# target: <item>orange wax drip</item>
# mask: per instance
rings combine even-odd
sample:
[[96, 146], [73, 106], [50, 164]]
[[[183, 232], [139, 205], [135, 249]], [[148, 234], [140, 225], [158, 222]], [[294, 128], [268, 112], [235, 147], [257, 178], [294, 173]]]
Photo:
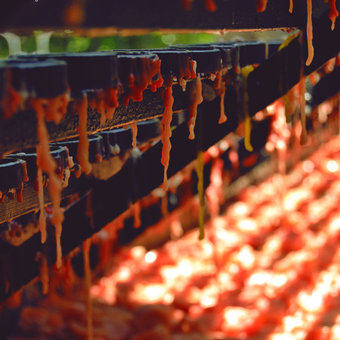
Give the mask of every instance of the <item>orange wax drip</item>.
[[73, 270], [70, 256], [69, 256], [67, 257], [66, 258], [63, 267], [64, 273], [62, 281], [64, 288], [66, 297], [67, 296], [71, 296], [72, 294], [72, 287], [74, 287], [74, 284], [76, 280], [76, 276]]
[[7, 71], [6, 76], [7, 81], [6, 84], [6, 92], [7, 92], [1, 104], [4, 118], [7, 119], [11, 118], [19, 109], [22, 105], [23, 105], [24, 101], [20, 94], [20, 93], [15, 90], [14, 89], [11, 84], [12, 74], [10, 71]]
[[17, 92], [11, 87], [8, 92], [2, 103], [3, 111], [4, 118], [7, 119], [11, 118], [19, 109], [22, 104], [23, 104], [23, 100], [18, 92]]
[[36, 113], [38, 125], [37, 130], [39, 143], [36, 148], [37, 152], [37, 164], [40, 169], [48, 174], [49, 178], [49, 191], [52, 203], [52, 216], [51, 221], [56, 230], [56, 267], [60, 269], [62, 262], [62, 252], [60, 240], [62, 229], [62, 223], [64, 218], [63, 211], [60, 206], [61, 199], [62, 183], [61, 179], [57, 176], [56, 172], [57, 164], [50, 154], [48, 133], [45, 122], [45, 111], [43, 107], [43, 100], [35, 99], [30, 102]]
[[134, 122], [130, 124], [131, 131], [132, 135], [132, 147], [135, 148], [137, 147], [137, 141], [138, 127], [136, 122]]
[[64, 118], [67, 108], [69, 101], [69, 93], [65, 93], [57, 97], [46, 100], [44, 101], [49, 103], [46, 105], [45, 110], [45, 117], [46, 121], [52, 121], [57, 124], [59, 124], [62, 119]]
[[216, 11], [216, 7], [217, 8], [215, 3], [214, 0], [205, 0], [205, 7], [208, 11], [212, 12]]
[[118, 95], [118, 89], [110, 88], [105, 91], [105, 95], [106, 113], [106, 118], [108, 119], [112, 119], [115, 111], [118, 106], [119, 106]]
[[289, 11], [291, 13], [293, 13], [293, 0], [290, 0], [290, 4]]
[[[135, 101], [143, 101], [143, 92], [149, 85], [151, 91], [154, 92], [163, 85], [163, 79], [161, 75], [160, 69], [161, 65], [161, 61], [158, 57], [154, 59], [144, 58], [141, 61], [142, 64], [139, 72], [135, 74], [131, 73], [128, 80], [129, 92], [124, 99], [124, 105], [127, 106], [130, 98]], [[157, 79], [153, 80], [156, 76], [158, 75]]]
[[335, 65], [338, 66], [340, 66], [340, 55], [339, 53], [336, 57]]
[[188, 124], [189, 128], [189, 139], [191, 140], [195, 139], [195, 135], [194, 130], [196, 121], [197, 113], [197, 106], [203, 102], [202, 91], [202, 83], [199, 75], [198, 75], [193, 82], [194, 89], [193, 87], [190, 100], [191, 103], [189, 107], [189, 112], [190, 116]]
[[163, 116], [161, 122], [161, 138], [163, 146], [162, 149], [162, 153], [161, 162], [164, 167], [164, 176], [163, 185], [165, 190], [168, 190], [168, 183], [167, 172], [169, 164], [170, 156], [171, 144], [170, 139], [172, 134], [171, 129], [171, 124], [173, 112], [172, 106], [173, 107], [174, 100], [172, 92], [172, 86], [168, 86], [165, 90], [164, 109]]
[[39, 228], [41, 235], [41, 243], [45, 243], [46, 241], [46, 219], [44, 207], [44, 200], [43, 181], [42, 170], [38, 166], [37, 175], [37, 180], [36, 178], [37, 183], [37, 187], [39, 204], [40, 213], [38, 221]]
[[83, 172], [87, 175], [91, 172], [92, 166], [89, 160], [89, 142], [87, 132], [87, 117], [88, 103], [87, 96], [85, 93], [82, 100], [78, 105], [79, 122], [78, 126], [79, 140], [77, 155], [77, 158]]
[[17, 199], [18, 202], [22, 202], [23, 200], [23, 186], [24, 186], [23, 182], [22, 182], [19, 187], [20, 188], [16, 189]]
[[268, 0], [256, 0], [256, 8], [257, 12], [264, 12], [266, 9]]
[[87, 294], [87, 339], [89, 340], [93, 340], [93, 322], [92, 303], [90, 291], [92, 278], [91, 277], [90, 257], [91, 239], [88, 239], [84, 241], [83, 246], [83, 253], [84, 267], [85, 283]]
[[141, 226], [141, 203], [140, 201], [136, 201], [131, 207], [132, 213], [134, 217], [134, 228], [137, 229]]
[[48, 294], [49, 288], [49, 278], [48, 267], [48, 263], [45, 255], [41, 255], [40, 261], [41, 259], [40, 268], [40, 278], [42, 285], [42, 292], [44, 295]]
[[224, 101], [226, 90], [226, 86], [225, 81], [223, 81], [221, 87], [219, 95], [220, 97], [220, 113], [219, 122], [217, 123], [221, 124], [227, 121], [227, 117], [225, 113], [225, 101]]
[[197, 63], [195, 62], [197, 61], [191, 60], [188, 58], [188, 64], [186, 72], [188, 73], [188, 79], [193, 79], [197, 77], [196, 71], [195, 71]]
[[180, 72], [179, 83], [181, 84], [182, 82], [187, 80], [196, 78], [196, 74], [195, 69], [196, 62], [187, 57], [182, 65], [182, 63], [181, 62], [180, 68]]
[[100, 121], [100, 125], [104, 125], [105, 121], [113, 118], [116, 109], [119, 105], [118, 96], [118, 89], [110, 87], [104, 90], [100, 90], [96, 92], [95, 97], [89, 100], [88, 104], [91, 108], [96, 110], [101, 116]]
[[328, 0], [329, 10], [329, 14], [328, 14], [330, 21], [331, 19], [332, 24], [331, 28], [333, 31], [335, 27], [335, 23], [336, 19], [339, 15], [339, 13], [336, 7], [336, 0]]
[[27, 164], [26, 161], [22, 163], [23, 174], [24, 178], [24, 180], [23, 178], [24, 182], [28, 182], [29, 180], [27, 168]]
[[220, 90], [222, 85], [222, 70], [219, 71], [215, 73], [216, 77], [214, 84], [214, 88], [217, 90]]
[[309, 66], [311, 63], [313, 59], [314, 55], [313, 38], [313, 33], [312, 14], [312, 0], [307, 0], [307, 30], [306, 28], [307, 37], [308, 53], [308, 57], [306, 61], [306, 65]]
[[245, 132], [244, 143], [245, 147], [247, 151], [252, 152], [253, 148], [251, 144], [251, 120], [249, 114], [249, 108], [248, 103], [249, 105], [248, 88], [248, 78], [249, 74], [254, 70], [253, 66], [246, 66], [241, 69], [244, 81], [244, 89], [243, 87], [244, 95], [243, 101], [244, 119]]

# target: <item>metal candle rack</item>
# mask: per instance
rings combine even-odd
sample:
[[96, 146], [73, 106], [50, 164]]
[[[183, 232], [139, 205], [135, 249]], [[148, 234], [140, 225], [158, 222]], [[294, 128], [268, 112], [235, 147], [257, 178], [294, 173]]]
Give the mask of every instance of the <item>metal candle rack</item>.
[[[131, 131], [120, 127], [135, 121], [139, 121], [138, 144], [149, 143], [144, 152], [125, 158], [118, 172], [105, 181], [94, 177], [71, 178], [70, 186], [64, 190], [64, 196], [80, 193], [80, 198], [65, 211], [64, 227], [61, 241], [64, 255], [68, 254], [83, 241], [125, 211], [132, 204], [160, 186], [163, 180], [163, 167], [160, 163], [162, 148], [160, 140], [159, 118], [163, 113], [164, 86], [153, 92], [148, 89], [144, 91], [142, 101], [130, 101], [128, 106], [124, 105], [124, 95], [129, 94], [129, 74], [139, 75], [143, 70], [143, 60], [161, 59], [161, 75], [166, 86], [173, 81], [174, 111], [171, 158], [168, 173], [171, 177], [196, 158], [197, 150], [206, 150], [235, 129], [243, 118], [243, 81], [238, 68], [249, 65], [258, 65], [249, 75], [247, 81], [248, 109], [251, 116], [285, 94], [304, 76], [314, 71], [340, 52], [339, 25], [331, 32], [324, 2], [315, 2], [314, 31], [315, 58], [311, 66], [305, 68], [306, 48], [305, 37], [299, 34], [287, 44], [280, 46], [282, 42], [243, 42], [190, 45], [179, 45], [164, 49], [146, 50], [126, 50], [90, 53], [38, 54], [16, 56], [0, 64], [0, 100], [3, 106], [7, 99], [14, 94], [19, 102], [0, 116], [0, 154], [16, 153], [11, 156], [13, 164], [4, 159], [0, 165], [0, 172], [7, 173], [9, 163], [11, 167], [10, 176], [16, 173], [14, 182], [10, 186], [14, 188], [22, 186], [25, 180], [18, 166], [29, 160], [19, 151], [37, 145], [35, 112], [28, 106], [31, 98], [53, 98], [69, 91], [73, 100], [78, 100], [84, 92], [95, 98], [98, 90], [119, 89], [123, 95], [119, 97], [119, 104], [112, 118], [101, 124], [99, 115], [94, 108], [88, 111], [88, 133], [97, 133], [90, 141], [90, 162], [97, 163], [126, 155], [131, 151]], [[103, 8], [111, 10], [101, 13], [103, 26], [108, 19], [108, 13], [120, 13], [115, 19], [116, 26], [123, 26], [124, 21], [131, 27], [138, 27], [199, 28], [242, 28], [305, 27], [305, 6], [297, 2], [294, 15], [289, 15], [286, 1], [269, 2], [268, 9], [265, 13], [254, 16], [255, 2], [246, 0], [249, 7], [239, 1], [216, 1], [219, 9], [216, 13], [203, 12], [208, 20], [201, 20], [203, 8], [195, 3], [191, 12], [175, 11], [173, 7], [168, 12], [159, 1], [149, 0], [156, 13], [164, 13], [160, 18], [144, 10], [149, 6], [141, 6], [139, 0], [132, 0], [119, 3], [119, 11], [115, 11], [116, 1], [101, 0], [93, 11], [94, 1], [88, 1], [85, 9], [87, 16], [82, 28], [94, 25], [94, 19]], [[39, 265], [35, 260], [37, 251], [45, 253], [51, 265], [56, 259], [52, 235], [46, 245], [41, 245], [39, 234], [34, 234], [19, 245], [13, 245], [3, 238], [1, 242], [0, 302], [38, 275]], [[188, 140], [187, 111], [189, 100], [189, 91], [183, 92], [179, 82], [183, 68], [190, 61], [196, 61], [196, 72], [202, 76], [204, 101], [198, 108], [195, 140]], [[71, 101], [66, 116], [58, 125], [49, 122], [48, 127], [51, 142], [58, 147], [68, 147], [71, 156], [75, 157], [77, 152], [77, 127], [78, 119]], [[18, 10], [13, 17], [12, 5], [8, 4], [7, 13], [12, 21], [1, 19], [2, 26], [27, 26], [39, 13], [39, 18], [33, 25], [63, 24], [59, 22], [43, 21], [52, 17], [40, 15], [50, 11], [43, 3], [35, 8], [27, 6], [33, 15], [23, 17]], [[312, 90], [312, 105], [316, 106], [339, 91], [339, 66], [332, 73], [324, 77]], [[226, 81], [225, 108], [228, 119], [224, 124], [217, 124], [221, 100], [215, 90], [211, 75], [223, 70]], [[5, 222], [23, 214], [22, 221], [35, 219], [33, 212], [38, 209], [36, 197], [18, 214], [19, 203], [14, 205], [9, 215], [4, 212], [6, 206], [0, 204], [0, 221]], [[256, 153], [265, 143], [269, 127], [268, 120], [254, 126], [251, 138]], [[249, 152], [240, 147], [240, 159], [249, 156]], [[57, 10], [61, 12], [66, 8], [66, 1], [60, 1]], [[92, 207], [92, 217], [87, 216], [89, 200]], [[8, 193], [11, 187], [1, 188], [1, 192]], [[8, 224], [3, 222], [1, 229], [8, 230]], [[124, 11], [125, 6], [129, 6], [129, 10]]]

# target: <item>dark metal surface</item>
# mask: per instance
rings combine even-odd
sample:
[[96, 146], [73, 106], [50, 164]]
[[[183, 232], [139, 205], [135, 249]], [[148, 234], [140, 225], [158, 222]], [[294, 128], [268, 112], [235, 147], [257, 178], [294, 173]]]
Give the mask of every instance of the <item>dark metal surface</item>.
[[278, 98], [287, 93], [289, 89], [299, 82], [301, 76], [303, 59], [302, 61], [301, 37], [298, 36], [285, 48], [278, 53], [274, 54], [271, 58], [250, 73], [247, 82], [248, 86], [249, 106], [249, 114], [253, 115], [260, 110], [264, 109], [268, 105]]
[[[285, 47], [265, 61], [265, 54], [266, 48], [264, 43], [242, 43], [214, 44], [215, 49], [208, 45], [192, 46], [191, 52], [188, 47], [182, 46], [184, 57], [187, 52], [198, 59], [198, 71], [207, 72], [216, 71], [219, 67], [233, 67], [242, 62], [241, 66], [248, 64], [261, 64], [249, 75], [248, 82], [249, 104], [249, 111], [251, 115], [262, 109], [284, 94], [299, 81], [301, 74], [308, 74], [336, 55], [340, 50], [340, 28], [337, 24], [334, 31], [330, 31], [330, 23], [327, 12], [318, 19], [314, 19], [314, 43], [315, 55], [313, 63], [308, 67], [303, 66], [306, 56], [305, 39], [299, 36], [294, 39]], [[140, 102], [131, 101], [127, 107], [122, 104], [118, 107], [112, 119], [108, 120], [104, 125], [100, 125], [100, 115], [93, 111], [89, 110], [88, 129], [89, 133], [123, 125], [131, 122], [154, 118], [162, 115], [164, 109], [163, 104], [164, 88], [160, 88], [155, 94], [148, 90], [144, 91], [144, 100]], [[10, 120], [0, 118], [0, 154], [6, 153], [35, 145], [37, 141], [36, 136], [36, 121], [35, 114], [31, 109], [16, 113]], [[78, 115], [69, 112], [59, 125], [48, 123], [51, 141], [74, 137], [77, 135]], [[162, 69], [164, 78], [169, 79], [170, 75], [178, 76], [182, 55], [175, 50], [173, 58], [170, 50], [155, 51], [164, 62]], [[179, 86], [174, 86], [174, 95], [175, 99], [174, 112], [187, 109], [189, 103], [188, 92], [183, 92]], [[91, 87], [91, 91], [97, 89], [96, 74], [98, 60], [90, 55], [91, 62], [95, 61], [92, 68], [88, 67], [89, 79], [95, 79], [86, 87]], [[68, 69], [79, 70], [74, 74], [85, 72], [71, 64]], [[242, 86], [242, 79], [238, 78], [234, 85], [238, 87]], [[133, 59], [130, 52], [118, 52], [129, 55], [129, 59]], [[116, 75], [110, 84], [117, 83]], [[213, 69], [208, 65], [212, 60]], [[219, 55], [223, 63], [218, 62]], [[169, 67], [163, 67], [170, 61]], [[229, 114], [238, 114], [237, 110]], [[115, 59], [117, 52], [112, 52]], [[130, 70], [130, 63], [127, 70]], [[116, 71], [110, 74], [115, 75]], [[21, 123], [25, 121], [25, 126]], [[234, 72], [233, 68], [230, 73]]]
[[333, 71], [329, 74], [325, 75], [313, 88], [312, 93], [312, 106], [313, 108], [325, 101], [327, 99], [335, 95], [340, 92], [340, 66], [336, 66]]
[[10, 71], [11, 84], [16, 91], [25, 93], [29, 97], [52, 98], [66, 92], [67, 88], [66, 63], [62, 61], [53, 60], [49, 61], [40, 61], [32, 59], [32, 60], [23, 61], [11, 60], [5, 61]]
[[[183, 29], [257, 29], [291, 27], [303, 27], [306, 19], [306, 1], [294, 1], [294, 10], [293, 14], [288, 13], [289, 1], [283, 0], [268, 1], [267, 11], [257, 14], [255, 0], [215, 0], [217, 7], [216, 12], [210, 12], [205, 9], [203, 0], [194, 0], [191, 10], [186, 11], [181, 6], [181, 0], [141, 0], [115, 0], [87, 0], [79, 16], [80, 20], [73, 21], [76, 27], [96, 27], [139, 28], [158, 29], [162, 28]], [[71, 20], [65, 20], [66, 12], [72, 1], [64, 0], [43, 0], [37, 1], [24, 0], [4, 1], [0, 7], [0, 28], [17, 28], [61, 27], [65, 28]], [[317, 18], [326, 7], [323, 0], [313, 0], [314, 14]]]
[[249, 113], [252, 115], [261, 110], [278, 98], [288, 92], [288, 90], [298, 83], [301, 77], [308, 75], [323, 65], [329, 59], [336, 56], [340, 51], [340, 24], [336, 25], [333, 32], [330, 28], [330, 21], [326, 12], [320, 18], [313, 21], [314, 33], [313, 43], [315, 52], [313, 62], [309, 67], [304, 64], [307, 57], [306, 37], [300, 34], [285, 47], [278, 52], [249, 74], [248, 81], [249, 109]]
[[[307, 75], [339, 52], [339, 24], [332, 33], [323, 1], [314, 0], [314, 36], [315, 58], [310, 67], [303, 67], [306, 56], [305, 39], [298, 37], [285, 47], [265, 61], [265, 49], [263, 44], [250, 44], [243, 46], [216, 44], [212, 63], [202, 58], [198, 67], [202, 73], [219, 70], [218, 52], [219, 48], [222, 66], [229, 68], [225, 105], [228, 122], [218, 125], [220, 99], [213, 87], [213, 82], [207, 79], [203, 80], [203, 91], [206, 100], [200, 105], [196, 128], [196, 140], [188, 140], [188, 126], [184, 123], [173, 130], [171, 157], [168, 176], [175, 174], [197, 157], [198, 150], [205, 150], [230, 132], [235, 130], [242, 115], [243, 81], [240, 75], [235, 72], [234, 66], [261, 63], [259, 67], [250, 73], [247, 83], [249, 114], [253, 115], [284, 94], [300, 80], [301, 75]], [[134, 0], [127, 1], [89, 0], [86, 6], [84, 27], [96, 26], [185, 28], [244, 29], [283, 27], [304, 27], [306, 15], [305, 1], [294, 1], [295, 8], [293, 16], [288, 13], [288, 1], [269, 1], [266, 13], [256, 14], [254, 1], [216, 0], [218, 10], [214, 13], [207, 12], [203, 6], [203, 1], [195, 0], [191, 11], [187, 12], [180, 8], [180, 2], [153, 0], [144, 1]], [[134, 202], [148, 194], [163, 182], [163, 167], [160, 162], [162, 146], [159, 142], [142, 154], [128, 159], [120, 171], [106, 181], [82, 178], [77, 184], [82, 197], [66, 210], [61, 242], [65, 256], [87, 238], [125, 211]], [[39, 263], [36, 256], [38, 252], [45, 253], [51, 265], [55, 260], [54, 228], [50, 227], [47, 245], [40, 244], [40, 235], [36, 234], [18, 247], [2, 242], [0, 246], [0, 303], [39, 274]], [[23, 1], [15, 10], [11, 3], [6, 4], [0, 21], [3, 26], [24, 27], [33, 26], [63, 26], [61, 19], [68, 2], [62, 1], [57, 3], [45, 0], [40, 2]], [[88, 131], [92, 133], [132, 122], [161, 116], [164, 110], [164, 87], [153, 93], [147, 89], [142, 102], [131, 102], [127, 107], [121, 104], [112, 119], [101, 126], [99, 114], [89, 110]], [[0, 120], [0, 154], [36, 145], [36, 119], [33, 110], [17, 112], [10, 120]], [[70, 111], [58, 127], [52, 123], [48, 124], [51, 142], [77, 136], [78, 116]], [[180, 86], [174, 85], [174, 112], [178, 113], [188, 108], [190, 91], [183, 92]], [[263, 131], [258, 135], [253, 132], [252, 141], [255, 150], [265, 144], [266, 135]], [[105, 155], [111, 154], [110, 146], [106, 145]], [[244, 149], [240, 148], [244, 157], [249, 155]], [[116, 143], [111, 138], [106, 132], [110, 144]], [[122, 133], [122, 139], [127, 140], [127, 133]], [[112, 85], [110, 76], [105, 84]], [[172, 73], [176, 67], [171, 67], [167, 72]], [[90, 89], [87, 85], [76, 90]], [[147, 129], [146, 136], [155, 132]], [[206, 52], [201, 52], [196, 58], [202, 57]], [[91, 86], [91, 91], [102, 86]], [[36, 206], [36, 196], [32, 204]], [[93, 214], [89, 217], [89, 207]]]
[[[103, 125], [100, 124], [100, 115], [96, 112], [90, 109], [88, 120], [88, 132], [93, 133], [97, 131], [111, 128], [127, 124], [133, 121], [143, 120], [161, 116], [164, 110], [162, 95], [163, 89], [159, 89], [155, 94], [150, 91], [144, 91], [144, 98], [143, 102], [130, 102], [129, 106], [120, 105], [115, 112], [114, 117]], [[16, 113], [11, 119], [6, 119], [0, 118], [0, 154], [18, 151], [24, 148], [33, 146], [37, 144], [36, 123], [36, 115], [32, 109]], [[74, 114], [68, 113], [64, 119], [57, 125], [53, 123], [48, 123], [50, 141], [63, 140], [61, 139], [76, 137], [78, 133], [77, 127], [78, 125], [78, 114]], [[177, 111], [188, 107], [187, 93], [182, 91], [179, 87], [174, 90], [175, 94], [175, 98], [174, 110]]]
[[[30, 66], [37, 65], [33, 70], [31, 78], [40, 80], [41, 76], [37, 71], [39, 70], [39, 65], [50, 64], [54, 65], [57, 61], [62, 62], [67, 66], [62, 74], [67, 82], [70, 90], [73, 94], [78, 95], [81, 91], [103, 89], [110, 87], [117, 87], [118, 82], [117, 67], [117, 57], [115, 53], [95, 52], [90, 53], [61, 53], [39, 54], [16, 55], [12, 57], [6, 62], [11, 70], [17, 68], [25, 70]], [[57, 74], [53, 74], [48, 78], [41, 79], [41, 82], [49, 83], [55, 84], [49, 80], [55, 78]], [[49, 92], [47, 96], [41, 95], [37, 97], [53, 97]], [[64, 87], [61, 93], [66, 92], [66, 87]], [[17, 76], [22, 83], [25, 79], [23, 76], [23, 81]], [[19, 90], [18, 86], [14, 87]]]
[[[163, 167], [160, 162], [162, 150], [161, 142], [158, 142], [148, 150], [139, 156], [130, 158], [119, 173], [106, 181], [91, 180], [89, 184], [92, 189], [65, 211], [61, 241], [64, 255], [68, 253], [127, 209], [134, 202], [148, 194], [155, 188], [160, 186], [163, 181]], [[198, 150], [206, 150], [230, 132], [234, 130], [238, 123], [237, 119], [229, 119], [225, 124], [218, 124], [219, 108], [219, 100], [217, 97], [214, 101], [202, 104], [199, 108], [197, 123], [195, 130], [196, 134], [196, 140], [188, 140], [188, 128], [186, 122], [179, 126], [173, 131], [170, 167], [168, 172], [169, 176], [175, 174], [197, 157]], [[4, 300], [25, 284], [39, 274], [39, 263], [36, 259], [36, 255], [39, 251], [45, 254], [50, 264], [55, 262], [54, 228], [51, 227], [48, 231], [47, 243], [43, 246], [40, 241], [40, 235], [36, 234], [19, 247], [15, 247], [1, 241], [0, 254], [0, 302]], [[267, 120], [253, 129], [252, 140], [255, 150], [259, 150], [265, 143], [269, 125]], [[240, 161], [250, 155], [241, 146], [240, 151]], [[89, 207], [93, 214], [89, 215]], [[230, 101], [226, 105], [233, 105]]]
[[[24, 166], [25, 161], [21, 159], [4, 158], [0, 160], [0, 190], [1, 194], [0, 205], [3, 198], [7, 193], [9, 189], [17, 189], [28, 179], [25, 179]], [[27, 172], [26, 175], [27, 177]]]

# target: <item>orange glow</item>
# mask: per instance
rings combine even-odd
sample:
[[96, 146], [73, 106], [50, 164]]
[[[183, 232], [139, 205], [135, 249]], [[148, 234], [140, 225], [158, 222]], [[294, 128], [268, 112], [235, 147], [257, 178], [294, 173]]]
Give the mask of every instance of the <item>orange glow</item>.
[[334, 325], [331, 329], [330, 339], [333, 340], [333, 339], [335, 340], [340, 338], [340, 325], [336, 324], [338, 325]]
[[132, 257], [137, 260], [143, 258], [145, 256], [146, 252], [145, 248], [141, 246], [135, 246], [137, 247], [133, 247], [130, 252]]
[[150, 251], [145, 254], [145, 262], [150, 263], [150, 264], [156, 261], [157, 257], [157, 255], [156, 251]]
[[[209, 309], [216, 313], [222, 309], [222, 319], [219, 330], [226, 336], [238, 336], [243, 333], [246, 339], [260, 330], [263, 320], [270, 319], [276, 320], [277, 325], [272, 333], [268, 334], [268, 339], [303, 339], [327, 308], [329, 299], [340, 295], [340, 285], [335, 278], [340, 276], [340, 270], [337, 265], [340, 253], [336, 251], [331, 261], [326, 262], [324, 269], [315, 275], [313, 270], [314, 266], [321, 266], [324, 260], [324, 251], [326, 245], [331, 253], [336, 244], [332, 239], [340, 234], [340, 212], [335, 197], [340, 197], [340, 172], [331, 172], [337, 166], [336, 150], [340, 150], [340, 137], [337, 137], [295, 168], [288, 175], [276, 174], [255, 187], [249, 187], [242, 193], [241, 200], [231, 205], [223, 216], [216, 217], [206, 226], [207, 238], [198, 243], [194, 232], [189, 232], [175, 242], [171, 241], [162, 248], [147, 252], [141, 247], [129, 249], [133, 262], [127, 259], [120, 263], [120, 270], [116, 269], [110, 280], [110, 284], [100, 281], [95, 295], [112, 299], [114, 290], [119, 297], [120, 286], [117, 281], [124, 282], [128, 288], [125, 298], [134, 305], [153, 303], [175, 304], [187, 309], [192, 318], [202, 318]], [[277, 192], [284, 181], [288, 190], [283, 196], [282, 202], [276, 200]], [[310, 223], [316, 223], [323, 218], [328, 218], [319, 231], [310, 230]], [[286, 314], [268, 315], [275, 300], [280, 312], [286, 310]], [[321, 196], [316, 193], [324, 191], [327, 181], [331, 181], [327, 186], [327, 195]], [[290, 296], [289, 290], [295, 288], [297, 293]], [[262, 246], [258, 249], [253, 248], [259, 241]], [[336, 208], [337, 213], [327, 217]], [[236, 301], [234, 294], [239, 290]], [[300, 281], [302, 275], [306, 281]], [[210, 156], [217, 153], [210, 152]], [[104, 292], [109, 289], [110, 294]]]
[[132, 273], [131, 274], [131, 269], [128, 267], [123, 267], [119, 269], [119, 270], [116, 274], [117, 283], [118, 282], [126, 282], [131, 279]]
[[304, 310], [308, 312], [321, 312], [321, 310], [323, 306], [323, 300], [321, 295], [316, 292], [311, 292], [313, 293], [309, 294], [302, 292], [298, 297], [298, 303], [300, 307]]
[[[340, 173], [338, 166], [340, 159], [340, 135], [328, 142], [324, 142], [319, 149], [287, 173], [277, 173], [255, 186], [248, 185], [239, 195], [237, 203], [230, 202], [222, 215], [214, 217], [205, 225], [206, 239], [197, 242], [197, 230], [185, 230], [185, 219], [179, 220], [181, 213], [187, 213], [191, 218], [191, 210], [178, 210], [169, 215], [168, 221], [173, 239], [153, 251], [141, 246], [120, 248], [112, 260], [111, 272], [93, 285], [91, 289], [94, 305], [100, 301], [112, 305], [110, 309], [121, 309], [118, 315], [124, 315], [120, 321], [127, 329], [121, 339], [196, 339], [195, 334], [203, 339], [266, 339], [275, 340], [306, 339], [338, 339], [340, 332], [340, 251], [339, 247], [340, 229]], [[102, 338], [97, 326], [107, 312], [100, 312], [94, 308], [94, 338]], [[219, 173], [212, 180], [216, 187], [220, 185], [221, 178]], [[214, 160], [218, 155], [217, 149], [211, 149], [209, 157]], [[32, 319], [32, 314], [27, 313], [26, 322]], [[71, 338], [77, 338], [73, 327]], [[106, 321], [111, 325], [113, 318]], [[64, 304], [63, 309], [70, 311]], [[284, 182], [285, 190], [281, 190]]]
[[129, 293], [129, 298], [136, 303], [142, 304], [155, 303], [171, 303], [173, 299], [172, 295], [168, 293], [166, 287], [160, 284], [153, 284], [147, 283], [149, 284], [138, 284], [133, 288], [135, 289]]
[[[224, 321], [222, 325], [222, 328], [227, 335], [236, 335], [240, 333], [240, 331], [245, 330], [249, 331], [250, 328], [255, 327], [259, 315], [257, 311], [246, 308], [238, 307], [226, 307], [223, 313]], [[260, 327], [259, 323], [256, 327]]]
[[314, 169], [314, 163], [312, 161], [308, 160], [307, 160], [303, 162], [302, 165], [303, 170], [307, 173], [311, 173]]
[[237, 227], [239, 230], [244, 232], [253, 231], [257, 230], [257, 225], [255, 220], [249, 218], [245, 218], [241, 220], [238, 223]]
[[334, 160], [329, 160], [327, 163], [327, 170], [330, 172], [334, 173], [338, 171], [339, 167], [338, 163]]

